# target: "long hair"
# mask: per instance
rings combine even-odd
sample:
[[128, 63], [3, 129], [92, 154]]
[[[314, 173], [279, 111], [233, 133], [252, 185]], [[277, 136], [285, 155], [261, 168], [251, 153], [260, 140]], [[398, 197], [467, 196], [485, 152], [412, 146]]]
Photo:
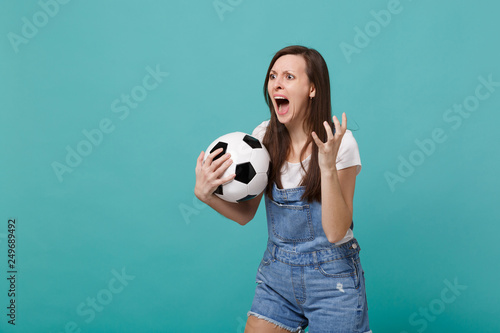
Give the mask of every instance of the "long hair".
[[[327, 120], [333, 132], [334, 127], [332, 122], [329, 74], [326, 63], [318, 51], [303, 46], [293, 45], [279, 50], [272, 59], [267, 72], [263, 89], [265, 100], [270, 110], [271, 117], [263, 142], [269, 152], [272, 162], [269, 175], [269, 181], [265, 193], [272, 199], [272, 187], [274, 182], [281, 189], [281, 170], [291, 149], [291, 139], [286, 126], [278, 121], [271, 97], [268, 92], [268, 84], [270, 72], [277, 59], [284, 55], [300, 55], [305, 59], [307, 76], [316, 89], [315, 97], [310, 100], [303, 126], [304, 131], [309, 134], [314, 131], [324, 143], [327, 137], [323, 122]], [[302, 199], [310, 202], [315, 201], [321, 201], [321, 176], [318, 161], [318, 148], [310, 134], [300, 153], [301, 168], [306, 172], [299, 186], [305, 186], [305, 192]], [[312, 142], [312, 153], [307, 171], [302, 163], [307, 148]]]

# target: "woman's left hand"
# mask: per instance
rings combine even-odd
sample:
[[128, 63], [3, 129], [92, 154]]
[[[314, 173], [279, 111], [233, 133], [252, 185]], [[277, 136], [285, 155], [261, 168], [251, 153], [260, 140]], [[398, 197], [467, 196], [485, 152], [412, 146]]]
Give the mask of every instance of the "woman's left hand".
[[313, 139], [318, 147], [318, 162], [321, 172], [331, 172], [336, 171], [336, 161], [339, 148], [343, 137], [346, 131], [347, 127], [347, 121], [345, 111], [342, 115], [342, 124], [340, 124], [336, 116], [333, 116], [332, 120], [335, 127], [335, 135], [334, 135], [330, 126], [325, 120], [324, 124], [327, 135], [327, 142], [322, 142], [313, 130], [312, 135]]

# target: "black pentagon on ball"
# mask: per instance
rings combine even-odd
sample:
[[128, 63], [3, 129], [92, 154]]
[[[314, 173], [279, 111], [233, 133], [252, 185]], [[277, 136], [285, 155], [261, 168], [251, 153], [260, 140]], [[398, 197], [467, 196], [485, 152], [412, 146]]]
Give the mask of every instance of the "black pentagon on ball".
[[258, 148], [262, 148], [262, 146], [259, 140], [249, 135], [245, 135], [245, 136], [243, 139], [244, 143], [245, 142], [251, 147], [255, 149]]
[[241, 199], [237, 200], [238, 203], [241, 202], [249, 200], [257, 196], [255, 195], [247, 195], [247, 196]]
[[253, 179], [256, 174], [256, 173], [253, 167], [250, 162], [240, 164], [236, 165], [235, 175], [236, 174], [235, 180], [236, 180], [242, 183], [247, 184]]
[[226, 152], [228, 144], [224, 142], [219, 141], [211, 150], [210, 153], [212, 153], [216, 150], [220, 148], [223, 148], [223, 150], [221, 153], [214, 157], [214, 161], [223, 156]]
[[219, 185], [215, 191], [212, 193], [216, 194], [223, 195], [223, 189], [222, 185]]

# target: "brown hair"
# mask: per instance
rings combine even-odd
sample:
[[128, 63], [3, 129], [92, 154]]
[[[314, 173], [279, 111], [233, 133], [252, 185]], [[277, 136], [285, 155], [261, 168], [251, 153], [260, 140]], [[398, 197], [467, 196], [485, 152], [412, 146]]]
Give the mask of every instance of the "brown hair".
[[[323, 122], [327, 121], [332, 129], [334, 129], [332, 121], [331, 108], [330, 86], [328, 69], [325, 61], [318, 51], [303, 46], [293, 45], [281, 49], [274, 55], [268, 68], [264, 85], [264, 96], [270, 111], [271, 117], [263, 142], [269, 152], [272, 162], [269, 175], [269, 181], [266, 190], [267, 195], [272, 199], [272, 187], [274, 182], [281, 189], [281, 170], [291, 149], [291, 140], [287, 128], [281, 123], [277, 119], [271, 97], [268, 92], [268, 84], [270, 72], [277, 59], [284, 55], [300, 55], [305, 59], [307, 76], [316, 89], [315, 97], [310, 101], [303, 126], [305, 133], [311, 133], [313, 130], [324, 143], [327, 137]], [[318, 161], [318, 149], [310, 134], [300, 153], [301, 168], [306, 172], [299, 185], [305, 186], [305, 192], [302, 199], [310, 202], [315, 201], [321, 201], [321, 176]], [[312, 153], [307, 172], [302, 162], [306, 149], [312, 142]]]

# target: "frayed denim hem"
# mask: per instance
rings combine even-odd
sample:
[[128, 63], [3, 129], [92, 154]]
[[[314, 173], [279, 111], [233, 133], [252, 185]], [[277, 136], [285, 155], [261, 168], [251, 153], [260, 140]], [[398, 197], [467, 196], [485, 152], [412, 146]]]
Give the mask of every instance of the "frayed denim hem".
[[253, 315], [254, 316], [260, 319], [266, 320], [267, 321], [281, 328], [289, 331], [295, 333], [304, 333], [304, 330], [299, 326], [300, 327], [294, 329], [267, 317], [256, 313], [251, 311], [250, 310], [247, 314], [247, 316]]

